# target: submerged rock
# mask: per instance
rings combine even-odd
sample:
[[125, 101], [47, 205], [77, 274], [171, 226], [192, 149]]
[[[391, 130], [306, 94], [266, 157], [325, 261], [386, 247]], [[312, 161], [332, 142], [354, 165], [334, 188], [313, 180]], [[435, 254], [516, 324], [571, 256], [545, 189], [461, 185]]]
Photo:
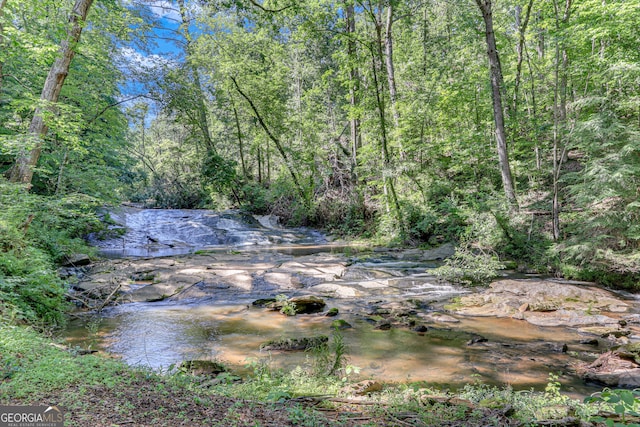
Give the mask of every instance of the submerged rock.
[[329, 317], [333, 317], [338, 315], [339, 313], [339, 309], [334, 307], [334, 308], [329, 309], [325, 316]]
[[295, 313], [290, 313], [291, 315], [296, 314], [310, 314], [319, 313], [323, 311], [326, 304], [323, 299], [315, 296], [308, 295], [306, 296], [298, 296], [290, 298], [287, 300], [281, 300], [273, 299], [270, 303], [268, 299], [258, 300], [252, 304], [265, 307], [275, 311], [281, 311], [287, 306], [295, 308]]
[[342, 319], [337, 319], [332, 322], [331, 327], [337, 329], [343, 330], [352, 328], [352, 325], [350, 324], [346, 321]]

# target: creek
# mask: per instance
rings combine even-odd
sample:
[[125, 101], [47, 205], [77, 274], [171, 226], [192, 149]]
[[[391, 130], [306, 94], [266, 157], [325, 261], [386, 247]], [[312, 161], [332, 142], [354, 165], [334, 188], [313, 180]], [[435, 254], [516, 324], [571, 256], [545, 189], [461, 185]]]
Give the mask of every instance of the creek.
[[[311, 362], [307, 352], [260, 351], [260, 346], [267, 341], [281, 338], [332, 335], [331, 321], [341, 318], [353, 327], [342, 330], [349, 364], [360, 368], [359, 377], [388, 382], [422, 381], [442, 388], [457, 387], [477, 381], [523, 389], [544, 389], [550, 373], [559, 374], [564, 391], [580, 397], [602, 388], [578, 379], [572, 366], [581, 359], [594, 360], [597, 351], [576, 328], [541, 326], [509, 317], [457, 315], [444, 307], [473, 291], [441, 282], [429, 273], [452, 249], [430, 251], [357, 248], [335, 242], [316, 230], [281, 228], [273, 217], [253, 217], [242, 213], [187, 210], [152, 210], [125, 208], [110, 216], [125, 233], [119, 238], [92, 241], [107, 259], [94, 265], [75, 287], [78, 293], [100, 292], [108, 296], [117, 284], [118, 302], [95, 314], [79, 313], [78, 319], [71, 322], [64, 334], [70, 344], [98, 349], [114, 354], [130, 364], [163, 370], [184, 360], [200, 359], [219, 360], [244, 374], [250, 362], [263, 361], [274, 367], [291, 368]], [[314, 295], [323, 298], [327, 305], [323, 313], [289, 316], [252, 305], [255, 300], [280, 296]], [[338, 317], [325, 316], [329, 307], [339, 309]], [[380, 328], [381, 319], [388, 319], [389, 328]]]

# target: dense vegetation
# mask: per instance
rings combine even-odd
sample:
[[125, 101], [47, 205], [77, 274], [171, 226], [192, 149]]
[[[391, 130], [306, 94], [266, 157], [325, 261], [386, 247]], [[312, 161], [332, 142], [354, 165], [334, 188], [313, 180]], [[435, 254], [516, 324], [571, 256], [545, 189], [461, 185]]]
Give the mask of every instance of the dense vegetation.
[[487, 249], [530, 268], [622, 286], [638, 284], [638, 134], [640, 122], [638, 32], [634, 30], [640, 11], [635, 2], [533, 2], [349, 1], [178, 1], [174, 2], [60, 1], [4, 2], [0, 11], [0, 167], [11, 181], [21, 183], [37, 196], [61, 198], [78, 193], [104, 202], [126, 199], [162, 207], [235, 207], [278, 214], [291, 224], [312, 224], [340, 233], [427, 245], [453, 240], [475, 248]]
[[454, 240], [461, 248], [455, 259], [478, 264], [476, 255], [516, 262], [522, 268], [596, 281], [608, 285], [638, 289], [640, 277], [640, 203], [638, 196], [640, 169], [640, 8], [637, 0], [522, 1], [306, 0], [184, 0], [166, 1], [108, 0], [0, 0], [0, 318], [3, 323], [25, 322], [44, 327], [62, 324], [67, 303], [56, 266], [76, 252], [88, 252], [82, 237], [103, 227], [97, 213], [99, 206], [126, 200], [158, 207], [242, 208], [255, 213], [275, 213], [289, 223], [319, 226], [338, 234], [376, 239], [387, 244], [433, 245]]

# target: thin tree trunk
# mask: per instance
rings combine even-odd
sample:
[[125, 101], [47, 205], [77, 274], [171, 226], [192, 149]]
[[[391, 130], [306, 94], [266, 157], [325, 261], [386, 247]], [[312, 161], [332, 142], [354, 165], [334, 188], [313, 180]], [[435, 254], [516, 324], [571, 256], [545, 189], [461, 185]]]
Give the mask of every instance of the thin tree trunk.
[[[554, 79], [554, 105], [553, 154], [553, 163], [552, 178], [553, 182], [552, 217], [553, 238], [557, 241], [560, 237], [560, 214], [561, 204], [559, 198], [559, 183], [562, 164], [565, 158], [567, 152], [566, 147], [562, 148], [562, 152], [560, 152], [562, 143], [561, 128], [566, 123], [566, 90], [567, 82], [566, 71], [568, 64], [568, 60], [566, 48], [560, 45], [560, 41], [556, 39], [555, 54]], [[556, 31], [560, 31], [561, 26], [568, 21], [571, 7], [571, 0], [565, 0], [565, 9], [562, 18], [560, 16], [557, 0], [555, 0], [553, 6], [554, 6]]]
[[28, 189], [30, 189], [35, 166], [37, 165], [42, 150], [43, 140], [48, 130], [43, 116], [44, 110], [50, 109], [52, 104], [57, 102], [62, 88], [68, 73], [70, 65], [75, 54], [75, 48], [80, 39], [86, 18], [93, 0], [77, 0], [69, 18], [70, 27], [67, 31], [67, 37], [61, 43], [59, 54], [51, 68], [45, 81], [40, 98], [42, 102], [36, 109], [28, 130], [28, 134], [34, 145], [30, 152], [26, 152], [26, 147], [18, 157], [10, 173], [10, 181], [26, 184]]
[[186, 62], [188, 63], [193, 79], [193, 84], [196, 90], [196, 104], [198, 121], [197, 119], [197, 125], [201, 132], [204, 142], [208, 149], [215, 153], [215, 147], [211, 137], [210, 130], [208, 124], [207, 109], [204, 100], [204, 96], [198, 69], [191, 61], [191, 55], [192, 37], [189, 28], [189, 20], [186, 13], [185, 2], [184, 0], [178, 0], [178, 4], [182, 23], [182, 31], [186, 41]]
[[394, 180], [391, 174], [391, 157], [388, 145], [389, 145], [384, 100], [381, 93], [381, 83], [377, 73], [382, 72], [382, 63], [384, 60], [384, 55], [382, 49], [382, 21], [372, 13], [375, 27], [377, 40], [376, 41], [377, 48], [375, 53], [371, 50], [372, 62], [372, 67], [376, 96], [376, 100], [380, 123], [381, 131], [381, 143], [383, 162], [383, 179], [384, 191], [386, 198], [387, 209], [389, 212], [389, 205], [391, 205], [402, 235], [405, 235], [406, 229], [394, 184]]
[[267, 126], [252, 100], [242, 91], [235, 78], [231, 76], [231, 79], [240, 95], [248, 102], [256, 117], [261, 126], [271, 141], [275, 144], [278, 151], [282, 157], [294, 183], [303, 203], [307, 203], [305, 194], [300, 184], [296, 173], [279, 139], [275, 137]]
[[393, 42], [392, 31], [394, 6], [393, 1], [390, 1], [387, 10], [387, 15], [385, 29], [385, 63], [386, 67], [390, 100], [392, 115], [394, 120], [394, 124], [397, 130], [399, 126], [400, 115], [397, 106], [397, 88], [395, 76], [395, 69], [393, 59]]
[[241, 158], [241, 166], [244, 178], [248, 178], [248, 173], [245, 162], [243, 142], [241, 128], [240, 124], [237, 110], [234, 102], [230, 92], [229, 96], [231, 103], [232, 109], [234, 114], [234, 118], [235, 122], [238, 141], [240, 160]]
[[65, 147], [63, 157], [60, 163], [59, 171], [56, 184], [55, 193], [53, 194], [57, 195], [61, 193], [62, 187], [63, 176], [64, 168], [66, 164], [68, 157], [68, 148]]
[[348, 37], [347, 48], [347, 54], [349, 62], [349, 99], [351, 110], [350, 126], [351, 146], [351, 151], [352, 173], [355, 182], [357, 178], [358, 150], [361, 145], [360, 126], [360, 122], [359, 118], [355, 116], [355, 112], [358, 102], [357, 94], [359, 87], [359, 73], [353, 64], [356, 54], [356, 43], [353, 38], [355, 34], [355, 13], [353, 4], [348, 4], [345, 0], [345, 11], [346, 29]]
[[258, 182], [261, 183], [263, 182], [263, 166], [262, 151], [260, 147], [258, 145], [257, 150], [258, 172]]
[[529, 22], [533, 3], [533, 0], [529, 0], [525, 14], [524, 20], [521, 25], [520, 20], [521, 8], [517, 5], [516, 12], [516, 23], [519, 33], [518, 42], [516, 46], [517, 58], [516, 73], [514, 86], [512, 113], [514, 121], [517, 124], [517, 115], [519, 100], [519, 89], [521, 81], [522, 67], [524, 56], [524, 46], [526, 30]]
[[[4, 14], [3, 10], [6, 4], [6, 0], [0, 0], [0, 49], [5, 49], [4, 37], [3, 14]], [[4, 76], [3, 73], [3, 69], [4, 63], [0, 60], [0, 102], [2, 99], [2, 88]]]
[[508, 155], [507, 143], [502, 96], [503, 81], [501, 67], [499, 57], [497, 50], [492, 17], [492, 4], [491, 0], [475, 0], [482, 14], [485, 25], [485, 32], [489, 64], [492, 93], [495, 131], [499, 163], [504, 191], [507, 201], [512, 209], [518, 209], [518, 205], [513, 183]]

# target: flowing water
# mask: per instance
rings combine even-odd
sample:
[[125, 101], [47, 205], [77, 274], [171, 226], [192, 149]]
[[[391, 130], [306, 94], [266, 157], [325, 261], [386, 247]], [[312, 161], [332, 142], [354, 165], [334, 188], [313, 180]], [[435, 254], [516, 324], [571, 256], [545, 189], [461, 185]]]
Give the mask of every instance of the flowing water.
[[[454, 387], [479, 380], [493, 384], [509, 384], [519, 389], [544, 388], [550, 373], [560, 374], [564, 389], [576, 395], [589, 394], [595, 390], [570, 374], [575, 352], [587, 352], [590, 348], [581, 342], [584, 337], [566, 328], [538, 327], [522, 321], [502, 318], [438, 317], [445, 303], [468, 290], [436, 282], [427, 272], [438, 263], [432, 261], [400, 260], [378, 253], [365, 257], [353, 256], [355, 249], [333, 244], [323, 234], [307, 229], [283, 229], [270, 217], [255, 218], [236, 213], [184, 210], [147, 210], [127, 208], [112, 217], [128, 228], [127, 234], [117, 239], [95, 242], [107, 257], [143, 257], [184, 255], [205, 249], [227, 256], [218, 259], [221, 268], [233, 259], [229, 269], [237, 269], [239, 265], [259, 270], [261, 263], [274, 262], [282, 269], [322, 260], [348, 261], [346, 270], [336, 282], [344, 289], [359, 289], [352, 297], [326, 298], [328, 306], [340, 309], [339, 317], [354, 326], [341, 332], [346, 343], [349, 364], [361, 368], [359, 376], [384, 381], [422, 381], [444, 387]], [[213, 293], [187, 298], [172, 298], [159, 302], [139, 302], [118, 305], [104, 310], [97, 316], [84, 316], [70, 325], [66, 335], [70, 343], [102, 349], [118, 356], [130, 364], [162, 369], [188, 359], [216, 359], [233, 366], [241, 373], [248, 362], [262, 360], [276, 367], [293, 367], [310, 362], [310, 355], [303, 352], [262, 352], [259, 345], [275, 338], [331, 335], [331, 322], [335, 319], [321, 314], [288, 316], [251, 305], [254, 300], [282, 293], [267, 282], [254, 280], [254, 286], [241, 293], [220, 284]], [[375, 308], [408, 300], [419, 301], [415, 316], [429, 322], [427, 331], [417, 332], [410, 327], [396, 327], [386, 330], [375, 329]], [[301, 286], [318, 285], [318, 280], [306, 278]]]

